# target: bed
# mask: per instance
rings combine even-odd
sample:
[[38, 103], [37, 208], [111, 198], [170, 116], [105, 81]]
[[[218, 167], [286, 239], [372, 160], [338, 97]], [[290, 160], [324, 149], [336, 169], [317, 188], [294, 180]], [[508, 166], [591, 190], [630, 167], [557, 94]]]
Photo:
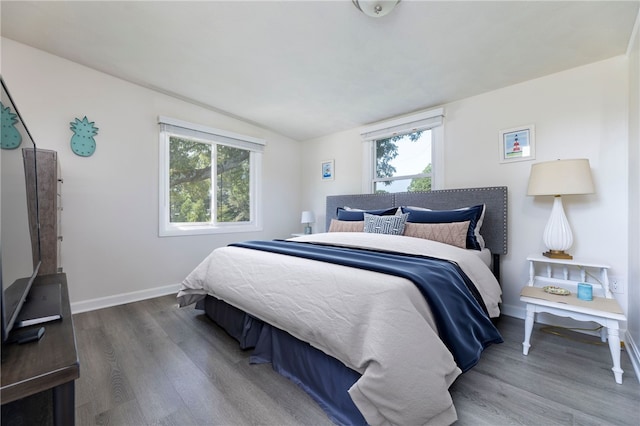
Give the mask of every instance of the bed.
[[[253, 349], [251, 362], [271, 362], [275, 370], [294, 381], [313, 397], [336, 424], [449, 424], [458, 419], [448, 388], [458, 376], [477, 364], [484, 347], [503, 341], [490, 319], [498, 317], [500, 297], [499, 274], [500, 256], [507, 253], [507, 187], [489, 187], [412, 193], [343, 195], [327, 197], [326, 212], [327, 232], [292, 238], [285, 241], [247, 241], [216, 249], [183, 280], [178, 297], [181, 307], [194, 303], [239, 342], [242, 348]], [[367, 231], [348, 232], [349, 226], [360, 231], [360, 217]]]

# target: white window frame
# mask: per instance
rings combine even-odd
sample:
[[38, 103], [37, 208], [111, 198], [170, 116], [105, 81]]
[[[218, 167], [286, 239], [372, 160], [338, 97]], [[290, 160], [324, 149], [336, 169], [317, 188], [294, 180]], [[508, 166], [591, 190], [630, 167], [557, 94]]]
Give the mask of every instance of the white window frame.
[[[159, 148], [159, 235], [160, 237], [262, 231], [262, 187], [261, 183], [262, 165], [262, 153], [266, 144], [265, 140], [226, 131], [167, 117], [161, 116], [157, 119], [160, 125]], [[212, 144], [215, 149], [215, 145], [225, 145], [250, 151], [250, 221], [238, 223], [221, 223], [215, 222], [215, 209], [212, 209], [212, 222], [188, 223], [170, 223], [170, 214], [169, 192], [170, 188], [169, 174], [170, 162], [170, 136], [175, 136]], [[212, 203], [215, 207], [215, 192], [212, 196]], [[216, 185], [212, 180], [212, 191]], [[214, 163], [211, 168], [216, 168]]]
[[[363, 141], [363, 166], [362, 189], [363, 193], [373, 193], [376, 176], [375, 141], [399, 135], [412, 133], [423, 130], [431, 130], [432, 141], [431, 145], [432, 173], [432, 189], [441, 189], [444, 179], [444, 131], [443, 127], [444, 109], [440, 108], [424, 112], [381, 122], [363, 128], [360, 133]], [[416, 176], [398, 176], [393, 179], [409, 179]]]

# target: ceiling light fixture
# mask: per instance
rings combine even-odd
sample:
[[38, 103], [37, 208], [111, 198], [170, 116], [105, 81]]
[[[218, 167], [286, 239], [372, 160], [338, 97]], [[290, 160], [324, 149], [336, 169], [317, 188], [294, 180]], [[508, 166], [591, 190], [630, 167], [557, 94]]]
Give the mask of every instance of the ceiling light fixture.
[[395, 7], [401, 0], [352, 0], [352, 1], [356, 8], [365, 14], [371, 17], [381, 17], [386, 15], [392, 11]]

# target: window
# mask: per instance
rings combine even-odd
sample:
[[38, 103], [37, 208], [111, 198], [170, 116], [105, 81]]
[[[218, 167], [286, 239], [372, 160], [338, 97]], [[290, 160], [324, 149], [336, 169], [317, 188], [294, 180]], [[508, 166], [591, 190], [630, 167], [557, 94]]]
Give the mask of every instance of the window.
[[431, 111], [385, 122], [370, 126], [361, 133], [365, 143], [365, 161], [364, 192], [384, 192], [429, 191], [435, 188], [441, 174], [441, 167], [436, 167], [438, 155], [441, 155], [443, 109]]
[[373, 179], [373, 192], [382, 192], [431, 191], [432, 176], [432, 163], [431, 159], [432, 143], [432, 135], [430, 130], [426, 130], [375, 140], [373, 146], [375, 153], [375, 175]]
[[160, 197], [159, 232], [161, 236], [169, 236], [253, 231], [261, 230], [259, 178], [262, 153], [265, 144], [262, 140], [160, 116]]

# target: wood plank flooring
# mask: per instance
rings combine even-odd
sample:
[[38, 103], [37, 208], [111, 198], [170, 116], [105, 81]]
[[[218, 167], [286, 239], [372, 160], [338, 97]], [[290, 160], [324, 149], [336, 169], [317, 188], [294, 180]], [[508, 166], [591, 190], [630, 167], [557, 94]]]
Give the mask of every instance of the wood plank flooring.
[[[78, 425], [326, 425], [333, 424], [311, 398], [294, 384], [273, 371], [269, 365], [248, 365], [249, 352], [239, 350], [237, 343], [193, 307], [178, 308], [173, 295], [140, 302], [74, 315], [77, 343], [80, 356], [81, 374], [76, 383], [76, 420]], [[584, 343], [541, 332], [537, 324], [532, 337], [532, 347], [528, 356], [522, 356], [523, 320], [505, 317], [497, 323], [506, 343], [488, 347], [477, 366], [457, 379], [450, 389], [458, 412], [458, 425], [636, 425], [640, 423], [640, 385], [626, 353], [622, 353], [623, 385], [616, 385], [613, 377], [608, 346], [595, 344], [600, 339], [569, 333], [590, 342]]]

